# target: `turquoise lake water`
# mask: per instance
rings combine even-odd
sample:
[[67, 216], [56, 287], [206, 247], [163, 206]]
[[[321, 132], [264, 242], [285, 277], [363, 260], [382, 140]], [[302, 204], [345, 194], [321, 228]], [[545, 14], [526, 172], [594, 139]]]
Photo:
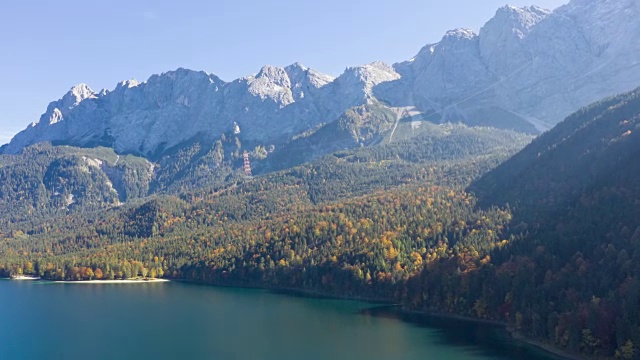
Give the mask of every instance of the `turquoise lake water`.
[[553, 358], [539, 351], [519, 345], [501, 336], [498, 328], [460, 321], [402, 314], [392, 308], [364, 302], [302, 297], [274, 293], [263, 290], [220, 288], [179, 283], [110, 284], [60, 284], [35, 281], [5, 281], [0, 281], [0, 359], [279, 359], [364, 359], [368, 360], [385, 359], [506, 359], [545, 360]]

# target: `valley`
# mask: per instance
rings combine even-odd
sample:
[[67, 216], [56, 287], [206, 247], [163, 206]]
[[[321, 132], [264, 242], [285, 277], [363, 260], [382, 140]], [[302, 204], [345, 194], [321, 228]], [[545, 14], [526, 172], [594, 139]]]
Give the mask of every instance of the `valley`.
[[[411, 323], [422, 316], [472, 320], [506, 327], [511, 336], [568, 358], [636, 360], [640, 354], [640, 95], [640, 54], [633, 34], [640, 34], [640, 3], [636, 0], [574, 0], [552, 11], [536, 7], [502, 7], [477, 33], [464, 28], [447, 32], [440, 42], [424, 46], [414, 58], [391, 65], [379, 62], [348, 68], [336, 78], [296, 63], [287, 67], [265, 66], [255, 74], [227, 82], [213, 74], [181, 68], [149, 77], [147, 81], [124, 80], [112, 90], [93, 91], [87, 84], [76, 85], [60, 99], [50, 103], [43, 115], [0, 149], [0, 277], [45, 280], [0, 283], [30, 303], [30, 295], [53, 281], [61, 283], [52, 293], [60, 299], [76, 295], [98, 304], [94, 311], [111, 305], [84, 291], [89, 284], [111, 301], [130, 292], [125, 283], [135, 282], [145, 294], [175, 305], [181, 302], [162, 289], [173, 289], [206, 310], [194, 294], [225, 300], [224, 307], [233, 308], [234, 298], [247, 302], [249, 308], [266, 296], [269, 304], [296, 303], [292, 298], [271, 298], [266, 291], [331, 298], [382, 302], [395, 308], [377, 308], [357, 302], [332, 303], [373, 317], [374, 329], [345, 313], [325, 312], [341, 325], [355, 320], [360, 331], [383, 331], [377, 321], [389, 317]], [[507, 355], [492, 351], [486, 358], [548, 358], [507, 349]], [[450, 352], [429, 344], [451, 358], [484, 358], [464, 351]], [[393, 328], [408, 335], [397, 343], [425, 335], [403, 327]], [[417, 358], [424, 348], [405, 346], [407, 358]], [[300, 306], [314, 315], [318, 298]], [[159, 305], [148, 299], [153, 318], [159, 316]], [[209, 354], [206, 342], [196, 341], [202, 354]], [[165, 338], [144, 326], [139, 329]], [[203, 288], [199, 284], [234, 289]], [[474, 341], [490, 341], [470, 334]], [[69, 326], [85, 323], [70, 319]], [[331, 354], [317, 348], [313, 354]], [[245, 290], [258, 298], [247, 299]]]

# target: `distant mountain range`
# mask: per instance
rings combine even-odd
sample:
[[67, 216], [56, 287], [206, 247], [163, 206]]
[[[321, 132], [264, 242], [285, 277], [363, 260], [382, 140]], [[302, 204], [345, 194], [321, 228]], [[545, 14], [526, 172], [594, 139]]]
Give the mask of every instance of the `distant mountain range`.
[[[296, 64], [283, 68], [266, 66], [255, 75], [227, 83], [213, 75], [182, 69], [154, 76], [145, 82], [124, 81], [113, 90], [96, 92], [81, 84], [47, 108], [46, 114], [0, 149], [0, 277], [25, 274], [52, 280], [125, 279], [152, 276], [210, 284], [291, 290], [331, 296], [386, 301], [415, 312], [448, 314], [502, 322], [515, 334], [542, 346], [592, 358], [638, 359], [640, 348], [640, 92], [640, 0], [574, 0], [552, 12], [535, 7], [502, 7], [477, 35], [469, 30], [451, 30], [439, 43], [425, 46], [413, 60], [389, 66], [379, 62], [349, 69], [336, 79]], [[244, 176], [244, 153], [249, 156], [254, 176]]]
[[[226, 143], [217, 143], [211, 152], [192, 161], [192, 156], [202, 150], [197, 141], [155, 164], [133, 155], [122, 156], [107, 148], [86, 149], [42, 144], [29, 147], [19, 155], [0, 155], [0, 276], [24, 274], [55, 280], [125, 279], [146, 276], [186, 280], [203, 284], [266, 288], [390, 302], [415, 312], [448, 314], [502, 322], [517, 336], [573, 354], [572, 358], [637, 359], [640, 352], [640, 166], [640, 89], [586, 106], [526, 146], [528, 135], [511, 131], [413, 121], [393, 133], [402, 140], [336, 152], [315, 161], [250, 179], [231, 175], [218, 185], [198, 188], [192, 183], [202, 172], [214, 177], [225, 171], [210, 172], [206, 165], [220, 162]], [[362, 123], [366, 109], [360, 108], [343, 117], [334, 131], [340, 132]], [[178, 191], [168, 194], [158, 190], [178, 185]], [[374, 116], [373, 124], [385, 124], [384, 116]], [[423, 131], [406, 138], [413, 126]], [[519, 147], [524, 149], [502, 163]], [[376, 129], [366, 124], [359, 129]]]
[[[633, 89], [640, 83], [640, 5], [640, 0], [574, 0], [552, 12], [536, 7], [517, 8], [505, 6], [475, 34], [472, 30], [460, 29], [448, 32], [439, 43], [426, 45], [413, 59], [392, 66], [378, 62], [350, 68], [336, 78], [296, 64], [285, 67], [264, 66], [257, 74], [227, 82], [212, 74], [182, 69], [151, 76], [146, 82], [123, 81], [113, 90], [94, 91], [84, 84], [75, 86], [59, 100], [51, 103], [40, 119], [15, 136], [0, 152], [8, 154], [18, 153], [25, 147], [42, 141], [77, 146], [107, 146], [121, 153], [139, 154], [152, 159], [198, 137], [214, 140], [235, 130], [234, 123], [238, 124], [240, 131], [237, 135], [244, 143], [264, 147], [286, 148], [294, 139], [311, 136], [339, 119], [355, 107], [383, 107], [397, 119], [409, 114], [412, 119], [429, 120], [436, 123], [455, 122], [516, 130], [534, 134], [549, 128], [580, 107], [604, 97]], [[346, 147], [375, 142], [394, 129], [392, 122], [363, 137], [359, 131], [352, 129], [353, 140]], [[319, 136], [323, 142], [313, 144], [315, 149], [336, 149], [330, 136]]]

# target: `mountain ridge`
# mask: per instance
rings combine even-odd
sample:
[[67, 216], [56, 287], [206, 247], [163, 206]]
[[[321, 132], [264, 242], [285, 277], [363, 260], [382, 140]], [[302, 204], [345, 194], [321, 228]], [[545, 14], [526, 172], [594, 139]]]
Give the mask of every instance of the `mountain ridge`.
[[[0, 275], [29, 274], [52, 280], [91, 280], [99, 268], [105, 279], [125, 279], [155, 272], [156, 276], [216, 285], [293, 289], [331, 296], [373, 298], [400, 305], [413, 312], [448, 314], [506, 323], [515, 334], [581, 357], [635, 359], [640, 352], [640, 200], [640, 161], [640, 90], [599, 101], [578, 111], [504, 162], [527, 137], [517, 132], [457, 125], [434, 125], [406, 118], [399, 133], [436, 127], [402, 141], [337, 152], [318, 160], [251, 179], [236, 179], [216, 186], [148, 197], [114, 207], [113, 175], [98, 169], [100, 159], [110, 168], [121, 167], [132, 191], [145, 191], [131, 175], [145, 176], [146, 160], [132, 157], [121, 161], [112, 149], [73, 149], [61, 146], [41, 150], [63, 153], [51, 163], [51, 156], [25, 158], [38, 152], [39, 144], [16, 156], [0, 156], [1, 193], [13, 192], [0, 217]], [[106, 211], [54, 211], [51, 215], [37, 213], [47, 206], [23, 209], [23, 221], [10, 221], [27, 201], [15, 171], [2, 171], [16, 165], [36, 179], [28, 184], [43, 191], [37, 203], [69, 206], [94, 178], [93, 192], [85, 195], [87, 201], [108, 200]], [[355, 123], [366, 123], [356, 130], [390, 126], [390, 116], [385, 110], [369, 115], [373, 107], [362, 106], [350, 111], [340, 122], [327, 124], [350, 141], [368, 141], [367, 133], [352, 132]], [[328, 135], [319, 130], [309, 137]], [[192, 149], [189, 153], [207, 150], [197, 146]], [[69, 173], [75, 174], [71, 181], [63, 181]], [[480, 176], [471, 188], [463, 189]]]
[[[347, 68], [338, 78], [326, 75], [297, 63], [284, 67], [264, 66], [257, 73], [227, 82], [212, 74], [182, 68], [152, 76], [145, 82], [123, 81], [114, 90], [95, 93], [85, 85], [76, 86], [60, 100], [52, 102], [40, 120], [15, 136], [1, 151], [8, 154], [18, 153], [23, 147], [42, 141], [79, 146], [107, 145], [119, 152], [149, 156], [203, 134], [215, 139], [237, 123], [242, 131], [241, 138], [265, 144], [284, 145], [297, 135], [324, 123], [334, 121], [351, 108], [377, 101], [390, 108], [412, 107], [425, 118], [437, 123], [456, 122], [536, 133], [546, 130], [580, 107], [604, 97], [631, 90], [640, 82], [640, 50], [633, 36], [640, 35], [640, 26], [634, 19], [640, 16], [639, 0], [605, 0], [591, 1], [574, 0], [552, 11], [533, 6], [521, 8], [504, 6], [476, 33], [465, 28], [448, 31], [439, 43], [425, 45], [412, 60], [389, 65], [379, 62]], [[623, 32], [625, 36], [611, 37], [612, 32]]]

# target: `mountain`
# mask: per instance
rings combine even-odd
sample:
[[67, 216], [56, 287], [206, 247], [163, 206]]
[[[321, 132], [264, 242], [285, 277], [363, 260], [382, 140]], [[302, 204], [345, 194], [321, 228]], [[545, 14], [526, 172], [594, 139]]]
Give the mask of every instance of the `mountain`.
[[471, 189], [478, 194], [484, 204], [504, 204], [508, 203], [523, 212], [540, 217], [547, 215], [552, 218], [556, 211], [564, 212], [569, 204], [575, 204], [586, 192], [601, 191], [608, 186], [615, 187], [623, 185], [627, 189], [633, 189], [638, 186], [633, 179], [640, 171], [636, 157], [640, 154], [640, 88], [631, 92], [603, 100], [584, 108], [570, 116], [551, 131], [544, 133], [513, 157], [475, 182]]
[[[527, 131], [546, 130], [577, 109], [601, 98], [634, 89], [640, 81], [638, 45], [633, 39], [640, 31], [640, 24], [635, 20], [640, 14], [640, 3], [635, 0], [574, 0], [552, 12], [536, 7], [517, 8], [508, 6], [499, 9], [494, 17], [481, 28], [479, 34], [463, 29], [448, 32], [440, 43], [425, 46], [413, 60], [395, 65], [396, 70], [402, 75], [401, 85], [392, 85], [425, 112], [433, 113], [439, 121], [457, 121], [515, 128]], [[402, 98], [393, 98], [392, 103], [397, 104]], [[392, 84], [385, 84], [382, 93]]]
[[[396, 129], [398, 140], [342, 151], [293, 168], [244, 181], [170, 195], [160, 194], [96, 212], [56, 213], [19, 222], [0, 220], [0, 275], [23, 272], [51, 279], [92, 279], [99, 272], [106, 279], [123, 279], [147, 274], [210, 284], [296, 290], [342, 297], [362, 297], [398, 303], [412, 311], [449, 314], [506, 322], [513, 333], [572, 353], [595, 357], [633, 359], [640, 349], [640, 206], [640, 162], [640, 90], [600, 101], [577, 112], [493, 170], [485, 173], [516, 149], [511, 145], [527, 138], [515, 132], [458, 125], [436, 125], [409, 120]], [[57, 159], [45, 173], [79, 173], [102, 156], [108, 167], [116, 167], [113, 150], [54, 147], [37, 151], [67, 151], [54, 157], [71, 160], [63, 167]], [[340, 120], [347, 135], [350, 124], [372, 122], [369, 126], [385, 126], [384, 116], [367, 117], [365, 107]], [[67, 190], [53, 180], [67, 177], [45, 175], [31, 186]], [[3, 155], [0, 159], [8, 166], [19, 157]], [[95, 170], [96, 184], [107, 184], [100, 172]], [[125, 159], [130, 167], [139, 160]], [[350, 141], [363, 137], [358, 133]]]
[[[75, 86], [59, 100], [51, 103], [40, 119], [18, 134], [1, 151], [8, 154], [18, 153], [25, 147], [42, 141], [85, 147], [100, 145], [115, 149], [119, 153], [130, 153], [152, 158], [199, 137], [214, 140], [239, 126], [241, 140], [254, 146], [282, 148], [304, 134], [337, 121], [352, 108], [380, 104], [399, 116], [405, 108], [432, 122], [456, 122], [536, 133], [547, 129], [580, 107], [604, 97], [633, 89], [640, 81], [640, 46], [635, 40], [640, 33], [640, 6], [638, 0], [574, 0], [552, 12], [536, 7], [517, 8], [505, 5], [477, 34], [470, 30], [461, 29], [450, 31], [438, 43], [425, 46], [413, 59], [390, 66], [379, 62], [347, 69], [337, 79], [297, 64], [284, 67], [265, 66], [256, 74], [226, 83], [215, 75], [183, 69], [152, 76], [146, 82], [124, 81], [113, 90], [94, 91], [84, 84]], [[330, 149], [336, 148], [329, 139], [323, 144]], [[377, 130], [389, 133], [393, 127], [385, 126]]]
[[[469, 189], [478, 195], [480, 207], [509, 206], [513, 217], [509, 226], [511, 235], [521, 233], [521, 239], [512, 238], [506, 246], [491, 254], [489, 266], [463, 280], [477, 285], [476, 290], [459, 292], [450, 296], [466, 298], [472, 306], [462, 306], [455, 312], [510, 319], [513, 325], [520, 333], [572, 351], [595, 356], [614, 356], [620, 359], [636, 359], [640, 349], [640, 236], [640, 161], [640, 88], [628, 93], [600, 101], [573, 114], [553, 129], [539, 137], [513, 157], [475, 182]], [[444, 280], [436, 274], [425, 275], [424, 287], [435, 286], [431, 294], [437, 293], [438, 284]], [[443, 299], [424, 298], [424, 306], [432, 306]]]
[[[403, 182], [396, 180], [390, 183], [381, 179], [391, 176], [383, 172], [392, 163], [400, 174], [405, 174], [404, 168], [418, 171], [425, 163], [434, 166], [452, 161], [476, 163], [464, 178], [468, 180], [498, 163], [496, 159], [503, 159], [526, 145], [533, 137], [515, 132], [488, 128], [473, 128], [462, 125], [436, 125], [425, 123], [412, 131], [409, 123], [398, 125], [396, 140], [393, 144], [356, 131], [394, 125], [390, 114], [371, 108], [361, 108], [347, 113], [336, 128], [331, 124], [307, 137], [302, 137], [280, 152], [269, 154], [265, 148], [246, 149], [237, 139], [223, 137], [212, 144], [208, 139], [195, 139], [167, 152], [154, 161], [132, 155], [118, 155], [110, 147], [81, 148], [43, 143], [27, 147], [19, 155], [0, 155], [0, 227], [23, 227], [27, 223], [38, 223], [52, 217], [93, 213], [131, 203], [136, 204], [153, 196], [174, 195], [247, 182], [240, 166], [243, 160], [241, 153], [247, 149], [255, 159], [252, 163], [254, 174], [268, 179], [275, 170], [288, 169], [303, 163], [325, 163], [321, 156], [327, 149], [315, 150], [314, 142], [323, 143], [325, 136], [342, 136], [341, 146], [333, 149], [340, 158], [356, 157], [358, 161], [345, 162], [339, 171], [348, 174], [360, 172], [364, 182], [366, 171], [358, 163], [385, 163], [386, 167], [374, 167], [373, 184], [393, 186]], [[340, 188], [346, 194], [356, 193], [355, 185], [345, 179]], [[375, 146], [346, 150], [360, 141], [377, 142]], [[331, 174], [337, 179], [343, 175]]]
[[119, 156], [110, 148], [80, 149], [63, 146], [55, 147], [39, 144], [25, 149], [19, 156], [0, 156], [0, 223], [9, 223], [80, 211], [93, 211], [120, 205], [126, 201], [147, 196], [149, 189], [158, 167], [145, 159], [129, 155]]
[[351, 107], [367, 101], [371, 87], [379, 82], [378, 65], [352, 68], [335, 81], [330, 77], [296, 64], [285, 68], [266, 66], [255, 75], [226, 83], [213, 75], [182, 69], [153, 76], [143, 84], [133, 81], [122, 82], [112, 91], [94, 92], [85, 85], [74, 86], [61, 100], [51, 103], [39, 122], [31, 124], [26, 130], [18, 134], [5, 149], [5, 153], [17, 153], [26, 145], [42, 141], [83, 146], [101, 145], [111, 147], [120, 153], [132, 153], [152, 156], [202, 135], [215, 138], [239, 125], [243, 140], [266, 143], [283, 143], [293, 135], [305, 131], [323, 121], [334, 119]]
[[[102, 211], [77, 211], [80, 205], [47, 214], [37, 207], [23, 219], [15, 219], [5, 213], [0, 216], [0, 277], [19, 272], [42, 274], [44, 278], [76, 280], [87, 278], [89, 266], [108, 279], [123, 279], [143, 275], [188, 279], [202, 283], [289, 288], [336, 295], [372, 296], [392, 300], [394, 283], [420, 270], [424, 255], [437, 259], [448, 236], [453, 243], [477, 243], [480, 239], [491, 240], [477, 249], [490, 249], [498, 238], [498, 230], [509, 218], [501, 208], [487, 211], [474, 208], [475, 201], [462, 192], [462, 187], [521, 148], [531, 138], [520, 133], [489, 128], [472, 128], [462, 125], [431, 126], [435, 128], [407, 138], [400, 134], [396, 142], [337, 152], [308, 163], [248, 180], [244, 179], [181, 193], [155, 195], [116, 206], [107, 204]], [[16, 156], [0, 155], [0, 161], [19, 161], [26, 166], [54, 158], [45, 151], [67, 151], [60, 157], [78, 160], [70, 168], [81, 167], [89, 160], [103, 157], [110, 167], [116, 166], [113, 151], [106, 148], [88, 150], [58, 146], [42, 149], [37, 145]], [[32, 187], [41, 187], [41, 167], [30, 170], [31, 176], [20, 176]], [[5, 196], [26, 196], [19, 183], [16, 191]], [[99, 178], [94, 184], [83, 182], [85, 188], [100, 185]]]

